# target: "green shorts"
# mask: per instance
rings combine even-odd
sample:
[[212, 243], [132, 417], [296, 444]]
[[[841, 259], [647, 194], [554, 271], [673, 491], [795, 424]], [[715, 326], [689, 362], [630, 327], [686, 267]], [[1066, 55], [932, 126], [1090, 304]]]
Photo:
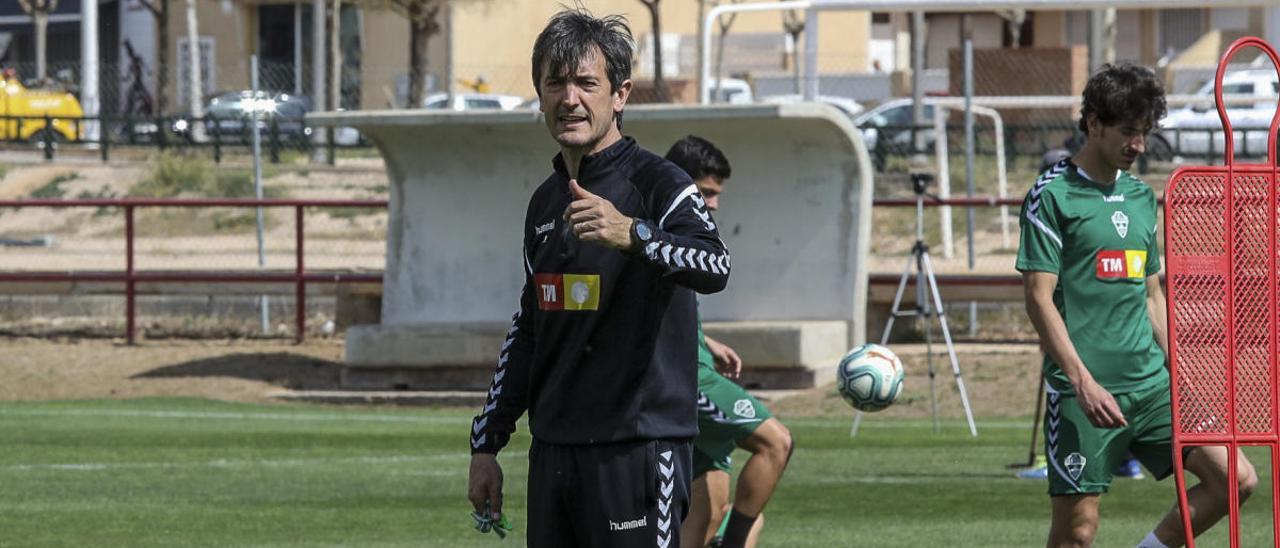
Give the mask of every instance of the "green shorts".
[[1049, 492], [1050, 496], [1104, 493], [1108, 491], [1114, 469], [1124, 461], [1130, 451], [1159, 480], [1171, 475], [1173, 467], [1170, 389], [1167, 381], [1155, 386], [1130, 393], [1113, 395], [1129, 425], [1122, 428], [1109, 429], [1092, 426], [1079, 405], [1075, 395], [1061, 394], [1048, 387], [1048, 404], [1044, 420], [1045, 453], [1049, 464]]
[[763, 404], [741, 387], [708, 367], [700, 366], [698, 370], [699, 389], [697, 406], [699, 433], [693, 443], [693, 478], [697, 477], [711, 470], [729, 471], [731, 466], [730, 456], [738, 442], [752, 435], [758, 426], [773, 415]]

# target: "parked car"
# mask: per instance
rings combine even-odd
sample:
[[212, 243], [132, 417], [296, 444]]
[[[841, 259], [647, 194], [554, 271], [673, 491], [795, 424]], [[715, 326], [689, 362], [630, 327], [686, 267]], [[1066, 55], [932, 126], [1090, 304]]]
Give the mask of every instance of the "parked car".
[[[1224, 136], [1220, 119], [1213, 99], [1215, 83], [1209, 80], [1195, 94], [1205, 98], [1206, 102], [1189, 105], [1171, 110], [1150, 138], [1147, 155], [1155, 160], [1168, 161], [1180, 156], [1211, 156], [1210, 141], [1214, 158], [1221, 158], [1224, 147]], [[1233, 128], [1234, 147], [1238, 154], [1249, 156], [1265, 156], [1268, 137], [1268, 130], [1277, 105], [1277, 98], [1280, 94], [1280, 83], [1274, 68], [1232, 71], [1223, 78], [1223, 95], [1239, 95], [1257, 97], [1256, 103], [1227, 105], [1227, 113]]]
[[[754, 102], [754, 93], [749, 83], [745, 80], [734, 78], [724, 78], [720, 80], [719, 93], [713, 100], [714, 103], [721, 104], [749, 104]], [[717, 81], [711, 80], [709, 86], [711, 93], [715, 93]]]
[[[888, 157], [894, 155], [908, 155], [912, 150], [913, 98], [899, 98], [886, 101], [855, 117], [854, 122], [861, 132], [863, 140], [877, 170], [883, 171]], [[932, 127], [934, 115], [934, 106], [926, 102], [924, 106], [925, 123]], [[934, 136], [933, 131], [922, 131], [926, 148], [932, 147]]]
[[445, 93], [435, 93], [424, 98], [423, 103], [424, 108], [431, 109], [444, 109], [458, 111], [481, 109], [489, 109], [512, 110], [522, 106], [526, 100], [518, 96], [494, 94], [464, 93], [456, 93], [451, 97]]
[[[816, 102], [826, 103], [835, 107], [841, 111], [852, 120], [856, 116], [865, 110], [865, 107], [854, 100], [849, 98], [834, 96], [820, 95], [815, 98]], [[794, 94], [765, 96], [760, 100], [765, 103], [778, 104], [791, 104], [803, 102], [804, 100], [802, 95]]]
[[[205, 134], [208, 139], [247, 143], [252, 139], [253, 116], [256, 111], [260, 115], [256, 123], [257, 131], [265, 138], [275, 138], [283, 142], [296, 143], [310, 138], [313, 130], [305, 122], [305, 115], [310, 110], [311, 102], [307, 97], [288, 94], [271, 95], [265, 92], [239, 91], [220, 94], [209, 100], [202, 118]], [[175, 118], [171, 125], [174, 133], [190, 138], [192, 121], [189, 115]]]

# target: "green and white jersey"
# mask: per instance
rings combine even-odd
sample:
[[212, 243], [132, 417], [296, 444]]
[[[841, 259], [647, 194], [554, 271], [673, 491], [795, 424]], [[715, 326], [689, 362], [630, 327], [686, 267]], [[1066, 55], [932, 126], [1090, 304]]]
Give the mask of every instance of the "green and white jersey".
[[704, 370], [715, 373], [715, 368], [714, 357], [710, 350], [705, 338], [699, 313], [697, 321], [698, 356], [697, 360], [699, 369], [699, 375], [702, 375]]
[[[1156, 198], [1151, 188], [1125, 171], [1120, 173], [1113, 185], [1102, 186], [1081, 174], [1077, 166], [1066, 159], [1045, 172], [1027, 194], [1020, 216], [1021, 235], [1016, 267], [1019, 272], [1038, 271], [1056, 274], [1059, 280], [1052, 297], [1078, 355], [1097, 382], [1113, 394], [1128, 393], [1168, 381], [1164, 355], [1155, 338], [1147, 311], [1145, 278], [1161, 270], [1156, 238], [1157, 218]], [[1043, 368], [1052, 387], [1062, 393], [1072, 393], [1072, 386], [1058, 365], [1046, 354]]]

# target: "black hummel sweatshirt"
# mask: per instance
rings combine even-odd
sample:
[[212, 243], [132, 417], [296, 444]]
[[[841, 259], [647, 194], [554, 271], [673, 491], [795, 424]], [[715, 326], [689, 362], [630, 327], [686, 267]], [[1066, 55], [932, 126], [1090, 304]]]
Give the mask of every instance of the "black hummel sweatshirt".
[[554, 173], [534, 191], [527, 210], [523, 238], [525, 278], [518, 309], [501, 350], [486, 404], [471, 425], [472, 453], [496, 453], [506, 445], [520, 415], [528, 410], [531, 434], [541, 442], [570, 445], [600, 444], [636, 440], [693, 438], [696, 434], [696, 292], [707, 294], [723, 290], [729, 278], [729, 255], [703, 200], [687, 174], [664, 159], [640, 148], [629, 136], [598, 153], [582, 158], [577, 181], [585, 190], [609, 200], [623, 215], [653, 222], [657, 229], [653, 240], [639, 252], [626, 252], [578, 240], [562, 217], [569, 204], [568, 173], [560, 154], [553, 159]]

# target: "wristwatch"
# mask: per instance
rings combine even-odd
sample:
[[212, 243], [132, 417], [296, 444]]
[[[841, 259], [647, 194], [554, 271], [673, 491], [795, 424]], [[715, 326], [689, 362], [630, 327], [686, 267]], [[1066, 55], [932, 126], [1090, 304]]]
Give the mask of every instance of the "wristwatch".
[[655, 230], [653, 225], [648, 221], [637, 218], [633, 218], [630, 231], [631, 239], [631, 244], [630, 251], [635, 252], [640, 252], [647, 244], [653, 240]]

